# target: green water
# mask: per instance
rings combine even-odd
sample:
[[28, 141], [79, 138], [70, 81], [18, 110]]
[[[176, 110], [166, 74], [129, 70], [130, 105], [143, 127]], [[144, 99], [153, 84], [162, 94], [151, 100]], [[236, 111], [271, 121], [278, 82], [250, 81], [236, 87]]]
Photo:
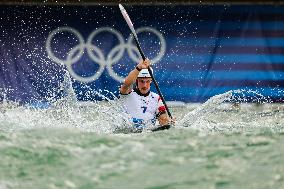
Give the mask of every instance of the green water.
[[[2, 108], [0, 128], [0, 188], [42, 189], [51, 188], [109, 189], [113, 188], [178, 189], [198, 188], [203, 189], [221, 189], [240, 188], [251, 189], [284, 188], [284, 117], [283, 104], [276, 107], [261, 107], [245, 108], [237, 109], [219, 105], [212, 111], [204, 111], [211, 108], [207, 106], [194, 114], [196, 119], [191, 125], [178, 125], [173, 129], [166, 131], [152, 133], [148, 132], [137, 134], [113, 134], [97, 128], [104, 127], [107, 123], [111, 125], [114, 120], [107, 122], [107, 118], [97, 114], [93, 115], [94, 107], [80, 110], [80, 114], [75, 112], [79, 109], [55, 111], [31, 110], [24, 108]], [[192, 109], [182, 107], [172, 109], [174, 115], [180, 120], [191, 115]], [[86, 120], [81, 117], [86, 116]]]

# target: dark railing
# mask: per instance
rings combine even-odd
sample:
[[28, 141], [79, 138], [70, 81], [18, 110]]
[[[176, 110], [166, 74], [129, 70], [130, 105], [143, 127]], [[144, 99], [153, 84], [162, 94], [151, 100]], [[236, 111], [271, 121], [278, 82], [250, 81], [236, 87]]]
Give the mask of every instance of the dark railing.
[[276, 4], [274, 5], [282, 4], [283, 6], [284, 2], [283, 1], [275, 0], [201, 0], [203, 1], [197, 0], [174, 0], [170, 1], [154, 0], [123, 0], [119, 1], [115, 0], [79, 0], [81, 1], [75, 0], [59, 0], [61, 1], [51, 0], [47, 1], [41, 0], [1, 0], [0, 5], [11, 5], [15, 4], [20, 5], [118, 5], [118, 3], [122, 3], [128, 5], [167, 5], [171, 4], [176, 5], [176, 4], [183, 5], [205, 5], [226, 4], [254, 4], [252, 5], [261, 4]]

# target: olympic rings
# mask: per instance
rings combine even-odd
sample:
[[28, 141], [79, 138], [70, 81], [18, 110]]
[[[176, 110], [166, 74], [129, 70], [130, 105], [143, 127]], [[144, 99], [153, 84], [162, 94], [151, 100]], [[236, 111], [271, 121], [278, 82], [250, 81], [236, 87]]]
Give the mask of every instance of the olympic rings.
[[[134, 62], [138, 63], [140, 60], [138, 56], [139, 52], [136, 46], [132, 44], [133, 38], [131, 34], [126, 43], [121, 33], [114, 29], [110, 27], [102, 27], [98, 29], [93, 31], [88, 37], [86, 42], [81, 34], [76, 29], [69, 27], [60, 27], [49, 33], [46, 42], [46, 50], [49, 58], [55, 62], [61, 65], [66, 65], [67, 68], [71, 76], [75, 79], [81, 82], [91, 82], [99, 78], [103, 72], [105, 68], [106, 68], [110, 76], [114, 79], [123, 83], [124, 77], [118, 75], [113, 69], [113, 65], [117, 63], [123, 56], [126, 49], [129, 56]], [[78, 39], [79, 44], [73, 47], [67, 54], [66, 59], [61, 59], [56, 56], [53, 51], [51, 47], [51, 43], [53, 38], [59, 33], [63, 33], [64, 32], [68, 32], [75, 35]], [[91, 76], [84, 77], [76, 73], [72, 65], [79, 61], [84, 54], [85, 50], [90, 58], [94, 63], [99, 65], [99, 68], [96, 73]], [[105, 58], [103, 51], [99, 47], [92, 44], [93, 39], [101, 32], [107, 32], [114, 35], [118, 40], [119, 44], [113, 47]], [[164, 56], [166, 48], [166, 42], [163, 36], [160, 32], [153, 28], [147, 27], [142, 27], [137, 30], [137, 34], [144, 32], [150, 32], [156, 35], [160, 42], [160, 50], [158, 54], [152, 60], [152, 64], [154, 64], [160, 60]]]

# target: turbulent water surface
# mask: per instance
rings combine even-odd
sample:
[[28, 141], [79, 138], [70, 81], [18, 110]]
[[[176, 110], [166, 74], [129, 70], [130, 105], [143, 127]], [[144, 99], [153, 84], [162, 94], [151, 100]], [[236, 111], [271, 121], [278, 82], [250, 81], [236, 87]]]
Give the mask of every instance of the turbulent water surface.
[[282, 104], [241, 104], [223, 103], [233, 96], [232, 91], [224, 94], [213, 97], [203, 104], [195, 106], [191, 105], [171, 108], [173, 114], [177, 119], [175, 128], [166, 131], [134, 133], [114, 132], [120, 127], [125, 128], [129, 126], [115, 101], [93, 103], [92, 106], [80, 106], [69, 99], [59, 100], [46, 109], [36, 109], [11, 103], [6, 101], [1, 105], [0, 122], [0, 188], [19, 188], [23, 189], [40, 188], [80, 188], [84, 189], [103, 188], [145, 188], [149, 189], [192, 188], [256, 188], [284, 188], [284, 109]]

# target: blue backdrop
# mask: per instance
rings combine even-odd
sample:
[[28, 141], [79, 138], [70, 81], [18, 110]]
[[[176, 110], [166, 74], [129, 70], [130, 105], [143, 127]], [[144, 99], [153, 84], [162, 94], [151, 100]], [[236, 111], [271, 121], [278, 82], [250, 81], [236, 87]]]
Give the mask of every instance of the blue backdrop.
[[[133, 22], [145, 54], [153, 61], [154, 75], [157, 80], [166, 100], [174, 100], [188, 102], [202, 102], [214, 95], [233, 89], [250, 89], [258, 91], [275, 102], [283, 102], [284, 74], [284, 6], [253, 5], [223, 6], [125, 6]], [[0, 64], [0, 85], [1, 99], [5, 98], [25, 103], [61, 97], [60, 84], [63, 80], [64, 70], [68, 70], [72, 78], [75, 91], [79, 100], [94, 100], [100, 98], [89, 91], [105, 90], [117, 93], [120, 83], [129, 71], [134, 68], [139, 58], [129, 30], [117, 6], [9, 6], [1, 5], [0, 10]]]

